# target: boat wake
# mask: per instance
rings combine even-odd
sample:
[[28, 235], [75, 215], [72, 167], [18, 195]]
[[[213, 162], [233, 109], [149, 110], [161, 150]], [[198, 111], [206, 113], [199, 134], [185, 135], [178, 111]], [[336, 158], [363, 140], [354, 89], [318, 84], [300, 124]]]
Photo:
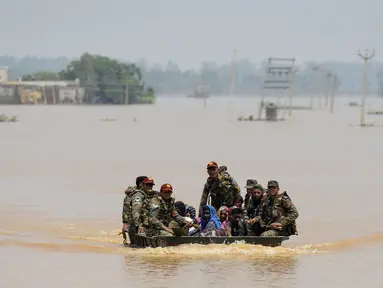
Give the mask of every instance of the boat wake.
[[94, 235], [78, 235], [47, 239], [48, 238], [32, 239], [28, 236], [16, 237], [14, 233], [0, 231], [1, 238], [0, 242], [0, 246], [13, 246], [34, 249], [40, 249], [55, 252], [80, 253], [122, 254], [133, 256], [150, 257], [171, 257], [212, 258], [216, 257], [223, 258], [248, 258], [271, 257], [269, 256], [277, 257], [301, 255], [327, 254], [349, 249], [383, 243], [383, 233], [352, 239], [334, 242], [286, 247], [282, 246], [278, 247], [266, 247], [258, 245], [251, 245], [239, 242], [229, 245], [211, 244], [207, 245], [191, 244], [183, 245], [174, 247], [137, 249], [125, 247], [121, 244], [121, 236], [117, 236], [117, 231], [106, 232], [101, 230], [98, 236]]
[[16, 231], [20, 226], [13, 222], [13, 225], [4, 225], [0, 231], [0, 246], [13, 246], [34, 249], [40, 249], [53, 252], [84, 253], [123, 254], [132, 257], [178, 257], [201, 258], [199, 257], [212, 258], [216, 257], [223, 258], [242, 258], [246, 259], [264, 257], [279, 257], [301, 255], [326, 254], [355, 248], [383, 243], [383, 233], [379, 233], [358, 238], [341, 240], [341, 241], [291, 246], [292, 243], [285, 242], [281, 247], [266, 247], [258, 245], [251, 245], [239, 242], [229, 245], [212, 244], [206, 245], [191, 244], [174, 247], [158, 248], [133, 249], [122, 245], [122, 238], [118, 229], [111, 230], [112, 223], [96, 222], [93, 220], [86, 220], [80, 221], [77, 219], [75, 224], [71, 224], [60, 222], [41, 222], [22, 226], [28, 228], [21, 231]]

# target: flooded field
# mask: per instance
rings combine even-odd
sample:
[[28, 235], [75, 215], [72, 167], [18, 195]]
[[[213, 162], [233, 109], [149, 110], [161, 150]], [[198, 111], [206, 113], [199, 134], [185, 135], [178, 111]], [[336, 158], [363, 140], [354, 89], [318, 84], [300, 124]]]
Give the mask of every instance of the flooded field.
[[[205, 109], [200, 100], [180, 98], [159, 98], [157, 105], [147, 106], [106, 107], [64, 106], [0, 106], [0, 114], [17, 115], [19, 123], [0, 123], [0, 269], [0, 287], [7, 287], [70, 287], [185, 287], [297, 287], [301, 288], [344, 287], [351, 288], [365, 286], [376, 288], [383, 287], [383, 279], [377, 272], [383, 264], [383, 193], [383, 116], [367, 116], [367, 122], [374, 122], [376, 127], [358, 128], [360, 108], [347, 106], [349, 99], [337, 99], [334, 115], [323, 109], [311, 111], [293, 111], [293, 115], [280, 122], [237, 122], [236, 118], [242, 115], [257, 114], [259, 100], [247, 97], [230, 101], [226, 98], [210, 98]], [[239, 244], [227, 246], [213, 245], [188, 245], [174, 248], [133, 250], [122, 246], [122, 237], [117, 235], [121, 228], [121, 211], [125, 188], [133, 183], [137, 175], [153, 176], [158, 188], [162, 183], [173, 183], [176, 198], [194, 206], [198, 204], [206, 177], [206, 163], [212, 160], [227, 166], [230, 174], [244, 187], [247, 178], [254, 178], [265, 185], [269, 179], [276, 179], [292, 198], [300, 212], [298, 223], [299, 236], [294, 236], [281, 247], [271, 248]], [[376, 110], [383, 107], [383, 99], [369, 99], [369, 105]], [[308, 99], [298, 99], [296, 104], [308, 104]]]

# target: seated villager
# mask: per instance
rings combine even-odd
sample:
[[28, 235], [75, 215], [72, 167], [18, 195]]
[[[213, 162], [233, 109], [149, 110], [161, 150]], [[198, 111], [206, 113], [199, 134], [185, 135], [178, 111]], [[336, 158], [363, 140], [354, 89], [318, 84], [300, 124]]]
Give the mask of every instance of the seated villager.
[[195, 234], [192, 236], [226, 236], [226, 231], [222, 228], [222, 224], [219, 219], [213, 206], [207, 205], [205, 205], [202, 209], [203, 215], [201, 218], [201, 222], [200, 224], [199, 231]]
[[264, 230], [260, 225], [260, 209], [266, 199], [266, 195], [263, 187], [259, 184], [246, 185], [248, 192], [251, 195], [249, 199], [246, 211], [247, 218], [248, 217], [246, 226], [247, 230], [249, 236], [259, 236]]
[[[195, 218], [195, 216], [196, 212], [194, 208], [195, 207], [185, 205], [184, 202], [180, 201], [176, 201], [178, 202], [175, 202], [175, 206], [179, 215], [185, 218], [186, 220], [191, 221], [193, 222], [193, 226], [187, 225], [187, 227], [183, 227], [187, 224], [180, 225], [183, 229], [183, 234], [186, 235], [193, 234], [199, 228], [198, 225], [199, 224]], [[192, 213], [190, 213], [190, 211], [193, 212], [192, 209], [194, 209], [194, 214]], [[193, 218], [189, 216], [193, 216], [194, 218]], [[186, 228], [190, 227], [189, 228], [189, 229]], [[189, 208], [189, 212], [188, 210]]]
[[222, 228], [225, 228], [226, 224], [229, 219], [229, 210], [231, 209], [227, 208], [229, 207], [223, 206], [219, 208], [218, 213], [217, 213], [221, 223], [222, 223]]
[[243, 218], [243, 211], [242, 209], [237, 207], [233, 207], [231, 210], [229, 222], [228, 220], [225, 229], [228, 236], [247, 236], [246, 225], [245, 221]]
[[193, 223], [191, 221], [187, 221], [184, 217], [180, 216], [177, 211], [175, 205], [175, 199], [171, 197], [173, 192], [173, 188], [171, 184], [165, 184], [161, 186], [161, 188], [158, 197], [154, 197], [149, 204], [149, 224], [151, 235], [156, 236], [174, 236], [173, 228], [180, 228], [182, 224], [186, 224], [191, 227]]
[[186, 204], [185, 206], [184, 202], [180, 201], [176, 201], [175, 204], [176, 209], [180, 216], [185, 217], [186, 217]]
[[261, 228], [263, 228], [265, 232], [262, 233], [261, 236], [284, 236], [297, 235], [297, 232], [295, 220], [299, 217], [298, 211], [285, 191], [280, 194], [279, 184], [276, 180], [272, 180], [268, 182], [268, 191], [266, 199], [259, 212], [260, 220], [259, 220]]
[[200, 219], [198, 218], [196, 218], [196, 211], [194, 207], [190, 205], [186, 205], [186, 217], [188, 217], [192, 219], [194, 223], [194, 224], [198, 224], [200, 223]]

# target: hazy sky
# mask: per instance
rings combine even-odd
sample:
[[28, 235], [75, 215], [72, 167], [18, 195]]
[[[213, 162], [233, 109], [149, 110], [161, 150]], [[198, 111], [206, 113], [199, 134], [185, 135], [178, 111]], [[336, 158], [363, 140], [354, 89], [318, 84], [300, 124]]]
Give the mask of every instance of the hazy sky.
[[0, 0], [0, 55], [24, 56], [29, 55], [53, 57], [60, 56], [78, 56], [84, 52], [97, 53], [128, 60], [136, 60], [142, 57], [146, 58], [150, 63], [157, 62], [165, 63], [169, 60], [174, 60], [182, 69], [199, 67], [202, 60], [213, 60], [221, 63], [230, 61], [233, 48], [237, 49], [238, 58], [247, 58], [258, 63], [269, 56], [296, 57], [299, 62], [313, 60], [361, 61], [355, 54], [358, 48], [375, 48], [377, 52], [374, 60], [383, 60], [383, 0], [278, 0], [195, 0], [191, 1], [179, 0], [111, 0], [107, 1], [95, 0]]

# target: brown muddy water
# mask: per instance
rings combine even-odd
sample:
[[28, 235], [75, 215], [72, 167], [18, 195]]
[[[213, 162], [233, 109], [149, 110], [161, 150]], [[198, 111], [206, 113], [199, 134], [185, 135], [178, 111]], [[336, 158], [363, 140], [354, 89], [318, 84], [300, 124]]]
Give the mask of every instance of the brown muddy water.
[[[347, 107], [347, 99], [338, 99], [334, 115], [324, 110], [296, 111], [284, 121], [274, 123], [258, 122], [238, 122], [233, 119], [242, 114], [257, 113], [257, 100], [250, 98], [233, 99], [229, 112], [227, 98], [210, 98], [204, 110], [201, 100], [180, 98], [161, 98], [156, 105], [127, 107], [17, 106], [0, 106], [0, 114], [18, 115], [20, 122], [0, 124], [0, 287], [115, 287], [312, 287], [383, 287], [383, 278], [379, 273], [383, 264], [383, 195], [383, 127], [358, 128], [359, 108]], [[145, 174], [154, 178], [157, 186], [168, 181], [175, 186], [175, 198], [197, 206], [206, 176], [206, 163], [212, 160], [227, 166], [229, 171], [243, 187], [247, 178], [255, 178], [264, 183], [271, 179], [278, 179], [282, 189], [286, 189], [300, 211], [298, 224], [299, 236], [295, 236], [278, 248], [269, 248], [240, 244], [226, 246], [214, 245], [205, 246], [195, 245], [172, 248], [132, 250], [121, 245], [122, 239], [117, 235], [121, 226], [121, 212], [124, 188], [133, 184], [137, 175]], [[368, 121], [383, 125], [383, 117], [368, 117]], [[105, 117], [116, 121], [101, 121]]]

